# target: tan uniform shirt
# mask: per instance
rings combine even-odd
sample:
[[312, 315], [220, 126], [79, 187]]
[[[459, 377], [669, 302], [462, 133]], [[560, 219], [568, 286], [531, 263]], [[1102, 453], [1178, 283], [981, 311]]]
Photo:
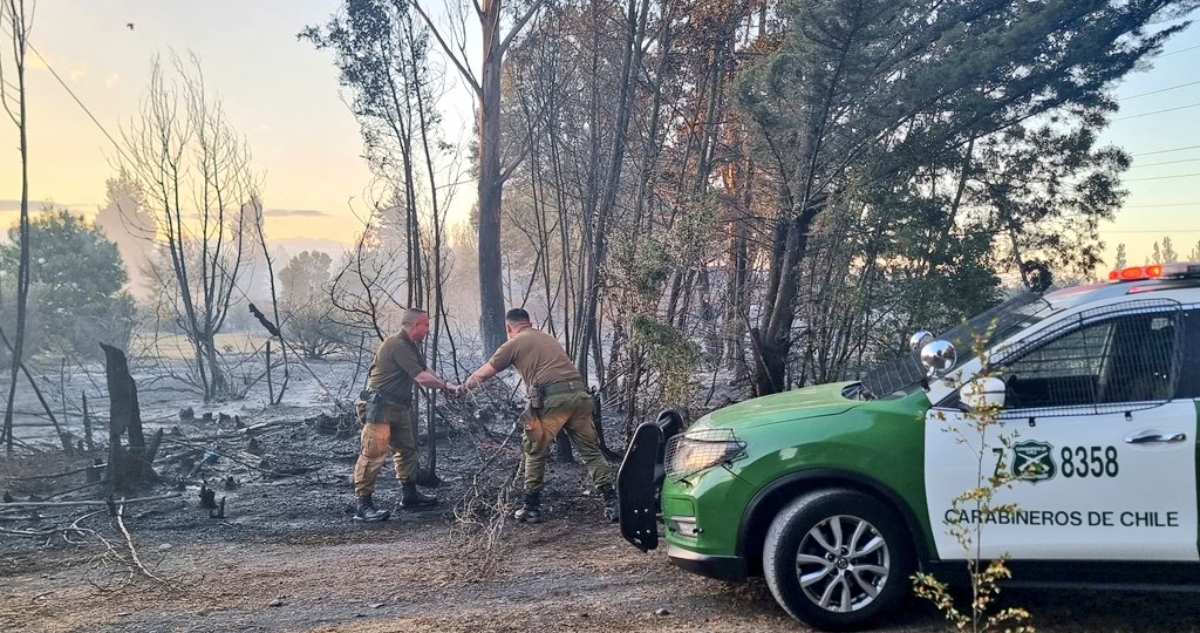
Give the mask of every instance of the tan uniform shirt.
[[498, 373], [512, 365], [528, 387], [543, 387], [554, 383], [571, 380], [582, 381], [581, 375], [557, 340], [553, 336], [531, 327], [522, 330], [498, 348], [488, 362]]
[[408, 337], [406, 333], [402, 331], [387, 338], [380, 344], [374, 360], [369, 369], [368, 387], [381, 392], [389, 399], [399, 404], [407, 404], [411, 402], [414, 382], [413, 378], [426, 369], [426, 365], [418, 348]]

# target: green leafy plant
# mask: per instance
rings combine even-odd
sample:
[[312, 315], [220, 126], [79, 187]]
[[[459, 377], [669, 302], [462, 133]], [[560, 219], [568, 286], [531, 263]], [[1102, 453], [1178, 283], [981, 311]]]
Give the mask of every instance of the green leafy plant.
[[[1018, 433], [1001, 431], [998, 419], [1000, 406], [991, 405], [973, 408], [966, 417], [971, 423], [951, 431], [958, 435], [956, 441], [972, 450], [975, 458], [975, 486], [955, 497], [951, 503], [951, 516], [976, 516], [979, 520], [947, 522], [944, 528], [964, 548], [970, 585], [970, 603], [962, 607], [955, 601], [950, 585], [928, 573], [918, 572], [913, 576], [915, 595], [933, 603], [954, 626], [957, 631], [976, 633], [1003, 631], [1007, 633], [1032, 633], [1035, 629], [1030, 623], [1031, 615], [1026, 609], [1018, 607], [995, 608], [1000, 591], [1000, 583], [1012, 577], [1005, 554], [987, 561], [982, 555], [983, 531], [990, 517], [1018, 511], [1016, 504], [997, 503], [995, 499], [998, 492], [1009, 487], [1023, 476], [1033, 474], [1027, 469], [1015, 474], [1003, 456], [1007, 456]], [[976, 337], [974, 347], [981, 361], [981, 370], [974, 380], [993, 376], [993, 371], [984, 347], [986, 338]], [[998, 443], [1000, 448], [988, 449]]]

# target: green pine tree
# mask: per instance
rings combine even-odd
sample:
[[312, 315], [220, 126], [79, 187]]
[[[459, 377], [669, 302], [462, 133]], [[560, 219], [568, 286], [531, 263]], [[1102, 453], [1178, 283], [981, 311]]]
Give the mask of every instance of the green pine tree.
[[[37, 347], [25, 348], [33, 354], [38, 350], [91, 359], [102, 357], [100, 342], [123, 348], [127, 346], [135, 312], [133, 300], [126, 289], [128, 278], [116, 244], [108, 239], [95, 225], [65, 210], [47, 208], [30, 222], [31, 267], [31, 340]], [[7, 280], [15, 275], [18, 258], [16, 227], [9, 229], [9, 242], [0, 246], [0, 269]]]

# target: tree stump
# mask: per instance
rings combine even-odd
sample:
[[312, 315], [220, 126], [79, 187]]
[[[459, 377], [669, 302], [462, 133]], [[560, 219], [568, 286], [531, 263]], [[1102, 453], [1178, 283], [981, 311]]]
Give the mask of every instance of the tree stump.
[[[107, 384], [110, 402], [109, 457], [107, 475], [109, 485], [113, 491], [132, 490], [158, 481], [158, 476], [151, 466], [161, 440], [161, 429], [147, 447], [143, 431], [136, 385], [130, 374], [126, 357], [120, 349], [104, 344], [100, 344], [105, 354]], [[128, 447], [122, 445], [122, 436], [128, 436]]]

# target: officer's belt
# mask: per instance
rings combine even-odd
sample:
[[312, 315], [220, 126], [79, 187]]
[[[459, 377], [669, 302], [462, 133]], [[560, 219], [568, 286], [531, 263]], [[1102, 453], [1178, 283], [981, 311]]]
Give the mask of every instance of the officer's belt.
[[575, 380], [568, 380], [537, 387], [534, 388], [539, 391], [543, 397], [547, 397], [564, 393], [583, 391], [587, 389], [586, 384], [581, 381]]
[[367, 390], [377, 394], [382, 398], [385, 405], [395, 408], [408, 408], [412, 406], [412, 398], [398, 398], [388, 393], [375, 389], [369, 389]]

